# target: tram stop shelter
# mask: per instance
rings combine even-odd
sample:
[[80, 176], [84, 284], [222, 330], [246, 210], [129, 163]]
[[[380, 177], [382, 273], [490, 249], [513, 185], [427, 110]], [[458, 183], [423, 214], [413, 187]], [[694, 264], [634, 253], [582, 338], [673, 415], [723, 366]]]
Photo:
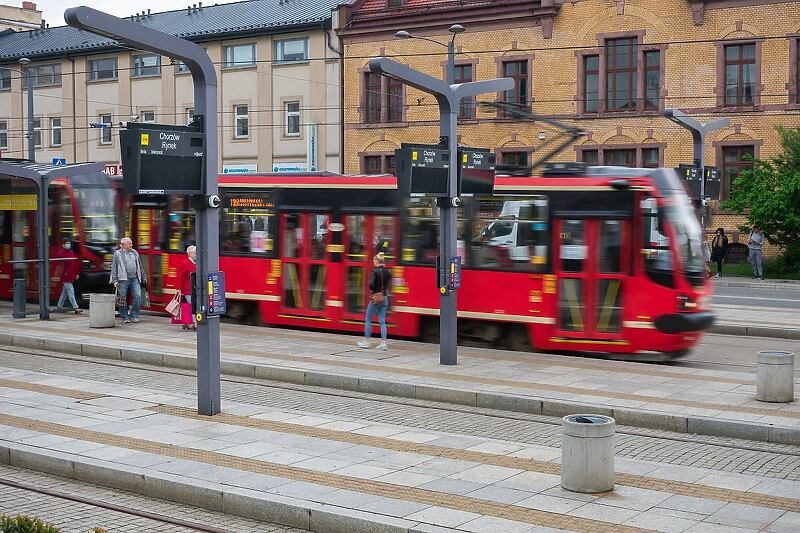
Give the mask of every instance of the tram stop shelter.
[[48, 187], [52, 179], [103, 172], [104, 163], [84, 163], [61, 165], [42, 164], [27, 160], [11, 159], [0, 159], [0, 188], [3, 188], [3, 182], [15, 178], [33, 181], [37, 189], [38, 258], [30, 261], [39, 262], [39, 316], [41, 320], [49, 320], [49, 254]]

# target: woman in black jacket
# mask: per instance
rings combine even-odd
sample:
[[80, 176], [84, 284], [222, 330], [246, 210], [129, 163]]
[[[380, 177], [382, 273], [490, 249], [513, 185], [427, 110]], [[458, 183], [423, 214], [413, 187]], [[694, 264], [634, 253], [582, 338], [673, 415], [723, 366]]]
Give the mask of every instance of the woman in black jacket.
[[387, 350], [386, 344], [387, 332], [385, 317], [388, 309], [389, 298], [388, 293], [391, 280], [391, 273], [385, 266], [385, 255], [381, 252], [374, 256], [373, 263], [375, 267], [372, 272], [369, 281], [370, 297], [366, 312], [365, 323], [365, 338], [356, 344], [362, 348], [370, 348], [370, 342], [373, 316], [377, 312], [380, 328], [382, 342], [376, 347], [380, 350]]
[[717, 263], [717, 272], [715, 277], [719, 278], [722, 274], [722, 265], [726, 256], [728, 245], [728, 239], [726, 236], [723, 228], [718, 228], [712, 241], [711, 254], [711, 259]]

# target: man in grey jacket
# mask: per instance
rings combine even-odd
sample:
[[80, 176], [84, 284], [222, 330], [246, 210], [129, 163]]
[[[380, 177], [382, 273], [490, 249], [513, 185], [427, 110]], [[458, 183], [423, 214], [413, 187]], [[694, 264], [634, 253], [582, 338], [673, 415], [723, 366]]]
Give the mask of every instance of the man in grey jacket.
[[763, 247], [765, 240], [764, 233], [758, 225], [754, 225], [748, 239], [748, 255], [752, 266], [753, 278], [763, 280]]
[[[125, 303], [118, 308], [124, 324], [139, 322], [142, 290], [142, 285], [146, 284], [146, 277], [143, 271], [139, 255], [132, 247], [132, 239], [125, 237], [120, 240], [120, 247], [113, 256], [110, 281], [117, 290], [118, 294], [125, 296]], [[133, 295], [133, 303], [129, 314], [127, 302], [129, 293]]]

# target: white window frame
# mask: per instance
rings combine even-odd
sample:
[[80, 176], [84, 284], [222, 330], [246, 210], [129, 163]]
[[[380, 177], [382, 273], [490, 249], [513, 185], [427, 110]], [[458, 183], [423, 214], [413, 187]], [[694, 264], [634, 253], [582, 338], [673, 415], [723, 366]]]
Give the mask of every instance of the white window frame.
[[0, 68], [0, 91], [11, 91], [11, 70], [4, 68]]
[[50, 117], [50, 147], [58, 147], [62, 146], [62, 121], [61, 117]]
[[[131, 61], [132, 71], [130, 76], [134, 78], [153, 77], [161, 76], [161, 56], [158, 54], [138, 54], [132, 56]], [[148, 65], [144, 64], [144, 61], [153, 57], [156, 61], [156, 65]], [[155, 72], [145, 72], [145, 69], [155, 69]]]
[[194, 108], [187, 108], [185, 109], [186, 119], [186, 125], [190, 125], [194, 118]]
[[8, 120], [0, 120], [0, 149], [8, 149]]
[[35, 149], [41, 149], [43, 145], [42, 121], [41, 117], [34, 117], [33, 122], [33, 135], [34, 145]]
[[[89, 81], [97, 81], [118, 80], [118, 57], [103, 57], [89, 60]], [[108, 72], [110, 69], [98, 69], [94, 68], [102, 61], [113, 61], [113, 67], [111, 70], [111, 75], [106, 77], [100, 77], [99, 74], [104, 72]]]
[[[277, 62], [304, 62], [309, 60], [309, 41], [307, 37], [276, 40], [274, 48], [274, 57]], [[285, 48], [287, 43], [292, 43], [296, 42], [303, 42], [303, 58], [297, 58], [285, 59]]]
[[[223, 47], [223, 68], [246, 68], [255, 66], [256, 62], [256, 47], [255, 43], [228, 45]], [[236, 58], [236, 51], [241, 49], [249, 48], [251, 51], [251, 55], [252, 59], [247, 62], [239, 62]]]
[[[142, 123], [155, 123], [155, 110], [143, 110], [145, 111], [141, 111], [141, 119]], [[150, 115], [150, 117], [147, 116]]]
[[[249, 106], [244, 104], [234, 105], [234, 139], [245, 139], [249, 138], [250, 127], [249, 126]], [[246, 132], [245, 134], [239, 134], [240, 128], [239, 130], [240, 121], [242, 121]], [[243, 108], [245, 110], [244, 114], [240, 113]]]
[[[300, 101], [284, 101], [285, 121], [285, 137], [301, 137], [300, 105]], [[290, 119], [295, 118], [296, 116], [296, 124], [297, 128], [296, 131], [291, 131], [290, 126]], [[289, 107], [296, 104], [297, 108], [297, 111], [290, 111]]]
[[111, 126], [113, 118], [112, 114], [108, 113], [104, 113], [99, 115], [99, 122], [102, 124], [108, 124], [108, 126], [103, 126], [100, 130], [99, 144], [105, 146], [113, 144], [112, 130]]
[[[42, 65], [30, 66], [27, 68], [31, 69], [30, 75], [33, 83], [33, 88], [44, 87], [61, 86], [61, 63], [51, 63]], [[41, 83], [42, 71], [47, 69], [53, 71], [44, 75], [48, 76], [52, 75], [53, 79], [51, 83]], [[23, 75], [22, 78], [23, 88], [27, 88], [27, 75]]]

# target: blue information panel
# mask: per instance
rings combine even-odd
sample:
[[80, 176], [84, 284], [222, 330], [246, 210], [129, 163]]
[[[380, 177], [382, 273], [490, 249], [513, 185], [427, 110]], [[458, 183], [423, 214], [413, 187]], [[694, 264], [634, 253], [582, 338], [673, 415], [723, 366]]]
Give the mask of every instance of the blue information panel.
[[207, 316], [221, 316], [226, 312], [225, 281], [224, 272], [221, 271], [209, 273], [207, 278], [208, 288], [208, 307]]
[[461, 256], [457, 256], [450, 259], [448, 277], [448, 284], [450, 290], [454, 290], [460, 288], [461, 284], [461, 275], [462, 271], [461, 262]]

